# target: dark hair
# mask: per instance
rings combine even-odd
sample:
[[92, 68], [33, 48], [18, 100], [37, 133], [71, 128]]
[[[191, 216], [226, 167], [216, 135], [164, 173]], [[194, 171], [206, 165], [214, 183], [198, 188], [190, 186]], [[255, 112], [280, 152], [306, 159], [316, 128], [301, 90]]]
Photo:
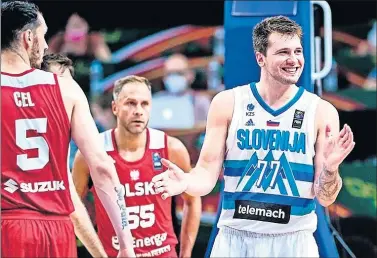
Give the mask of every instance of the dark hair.
[[262, 53], [264, 55], [266, 55], [268, 44], [268, 39], [270, 35], [274, 32], [276, 32], [284, 35], [293, 36], [297, 35], [301, 41], [302, 37], [302, 30], [301, 26], [294, 21], [284, 16], [273, 16], [275, 17], [270, 17], [263, 20], [254, 27], [253, 32], [253, 43], [254, 51]]
[[10, 1], [6, 2], [1, 2], [1, 18], [3, 22], [3, 25], [1, 29], [1, 47], [3, 50], [13, 47], [15, 42], [18, 38], [21, 32], [23, 32], [29, 29], [34, 31], [40, 24], [38, 17], [38, 14], [40, 14], [39, 8], [33, 3], [22, 1]]
[[41, 69], [47, 71], [49, 71], [51, 65], [59, 65], [63, 67], [65, 69], [69, 69], [70, 72], [72, 76], [74, 76], [74, 72], [73, 63], [71, 59], [70, 59], [66, 56], [62, 54], [48, 54], [43, 57], [43, 61], [41, 65]]

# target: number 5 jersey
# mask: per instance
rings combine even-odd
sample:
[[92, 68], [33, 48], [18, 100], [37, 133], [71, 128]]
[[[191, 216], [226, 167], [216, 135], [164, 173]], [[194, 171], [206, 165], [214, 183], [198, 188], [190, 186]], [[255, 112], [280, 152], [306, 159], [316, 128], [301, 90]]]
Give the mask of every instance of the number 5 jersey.
[[70, 215], [74, 211], [69, 189], [67, 161], [70, 136], [70, 122], [65, 109], [56, 74], [35, 69], [31, 69], [19, 74], [1, 73], [1, 177], [2, 187], [1, 198], [1, 210], [14, 211], [18, 213], [22, 210], [33, 210], [44, 214], [65, 215]]
[[[128, 162], [123, 159], [118, 152], [113, 130], [106, 131], [101, 134], [104, 144], [105, 149], [110, 156], [114, 159], [120, 182], [125, 186], [125, 198], [127, 209], [129, 225], [132, 233], [135, 252], [138, 257], [147, 257], [164, 256], [169, 257], [176, 256], [175, 247], [178, 241], [174, 232], [171, 214], [171, 198], [162, 201], [161, 194], [156, 194], [155, 189], [151, 181], [154, 176], [165, 171], [160, 161], [161, 158], [168, 158], [167, 140], [167, 136], [164, 132], [149, 128], [147, 130], [147, 140], [145, 152], [143, 156], [140, 160], [133, 162]], [[114, 230], [107, 214], [93, 188], [95, 202], [96, 220], [100, 239], [104, 246], [106, 251], [109, 256], [116, 256], [119, 249], [119, 244]]]

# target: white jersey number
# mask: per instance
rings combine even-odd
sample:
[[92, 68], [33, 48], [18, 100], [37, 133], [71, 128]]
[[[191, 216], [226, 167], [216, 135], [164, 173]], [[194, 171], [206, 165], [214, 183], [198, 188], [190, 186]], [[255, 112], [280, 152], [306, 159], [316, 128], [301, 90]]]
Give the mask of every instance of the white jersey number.
[[135, 229], [139, 227], [146, 228], [153, 226], [155, 222], [155, 216], [154, 211], [155, 207], [153, 203], [148, 205], [138, 206], [127, 207], [128, 216], [129, 228], [131, 229]]
[[[265, 176], [266, 176], [265, 173], [268, 166], [268, 162], [263, 160], [258, 160], [258, 165], [256, 166], [260, 169], [261, 169], [260, 175], [256, 184], [257, 188], [261, 187], [262, 181]], [[270, 183], [270, 187], [272, 187], [275, 185], [276, 181], [277, 175], [280, 169], [280, 162], [278, 161], [271, 161], [270, 164], [270, 168], [273, 169], [273, 175]]]
[[36, 119], [20, 119], [15, 121], [16, 141], [17, 146], [24, 150], [38, 149], [38, 157], [30, 158], [27, 157], [27, 154], [21, 154], [17, 155], [17, 165], [24, 171], [34, 170], [38, 169], [42, 169], [49, 161], [49, 147], [45, 139], [41, 136], [27, 137], [27, 130], [35, 130], [39, 133], [46, 133], [47, 127], [47, 118], [38, 118]]

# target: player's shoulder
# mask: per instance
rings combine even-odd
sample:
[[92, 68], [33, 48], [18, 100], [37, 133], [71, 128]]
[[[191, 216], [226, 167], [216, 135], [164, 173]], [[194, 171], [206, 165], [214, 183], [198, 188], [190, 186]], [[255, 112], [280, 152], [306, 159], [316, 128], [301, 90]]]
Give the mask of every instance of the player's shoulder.
[[163, 131], [149, 127], [148, 126], [149, 140], [149, 149], [162, 149], [167, 147], [167, 134]]
[[338, 112], [336, 108], [333, 104], [326, 100], [320, 97], [318, 97], [318, 104], [316, 109], [315, 122], [315, 123], [319, 125], [323, 125], [326, 124], [326, 121], [334, 121], [339, 120], [339, 116]]
[[27, 84], [42, 85], [54, 85], [57, 83], [55, 74], [50, 72], [45, 71], [38, 69], [32, 69], [32, 71], [24, 74], [21, 78], [21, 79], [25, 80]]
[[335, 106], [330, 102], [322, 98], [318, 97], [318, 106], [320, 113], [326, 114], [326, 112], [333, 113], [334, 115], [334, 113], [338, 114], [338, 112]]
[[239, 85], [236, 86], [231, 89], [232, 90], [245, 90], [249, 91], [252, 83], [256, 83], [254, 82], [251, 83]]
[[213, 97], [211, 104], [211, 106], [217, 108], [224, 105], [228, 105], [233, 103], [234, 101], [234, 89], [227, 89], [229, 90], [225, 90], [218, 93]]
[[169, 149], [179, 149], [186, 148], [181, 140], [176, 137], [172, 136], [168, 136], [167, 139], [167, 141]]
[[215, 105], [232, 105], [236, 94], [241, 94], [246, 93], [250, 91], [250, 84], [245, 84], [243, 85], [239, 85], [234, 87], [230, 89], [225, 90], [220, 92], [215, 95], [212, 101]]
[[305, 89], [306, 88], [300, 87], [299, 90], [301, 89], [302, 91], [302, 97], [307, 99], [314, 100], [320, 100], [320, 97], [316, 94]]
[[208, 127], [208, 123], [224, 124], [229, 122], [230, 121], [231, 121], [235, 105], [235, 98], [236, 94], [234, 89], [229, 89], [220, 92], [213, 97], [208, 114], [207, 125]]
[[100, 132], [100, 140], [103, 147], [108, 153], [108, 151], [112, 151], [116, 148], [114, 148], [113, 139], [113, 130], [115, 129], [109, 129], [102, 132]]
[[45, 77], [49, 77], [49, 78], [57, 76], [53, 73], [48, 71], [46, 71], [39, 69], [34, 69], [32, 72], [33, 75]]

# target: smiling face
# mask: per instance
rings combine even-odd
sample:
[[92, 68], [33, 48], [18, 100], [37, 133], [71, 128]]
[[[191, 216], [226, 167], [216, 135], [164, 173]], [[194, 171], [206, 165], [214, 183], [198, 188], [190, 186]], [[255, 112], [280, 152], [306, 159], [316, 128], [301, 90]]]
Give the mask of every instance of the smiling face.
[[253, 46], [256, 57], [256, 61], [261, 68], [261, 80], [265, 80], [269, 83], [274, 84], [288, 85], [296, 84], [304, 68], [304, 61], [303, 50], [301, 42], [302, 36], [302, 27], [294, 21], [284, 16], [275, 16], [264, 19], [253, 28]]
[[257, 60], [261, 67], [262, 72], [269, 80], [272, 79], [283, 85], [291, 85], [297, 83], [303, 70], [305, 62], [300, 38], [296, 35], [287, 35], [274, 32], [268, 36], [268, 45], [265, 56], [261, 53], [256, 53]]

